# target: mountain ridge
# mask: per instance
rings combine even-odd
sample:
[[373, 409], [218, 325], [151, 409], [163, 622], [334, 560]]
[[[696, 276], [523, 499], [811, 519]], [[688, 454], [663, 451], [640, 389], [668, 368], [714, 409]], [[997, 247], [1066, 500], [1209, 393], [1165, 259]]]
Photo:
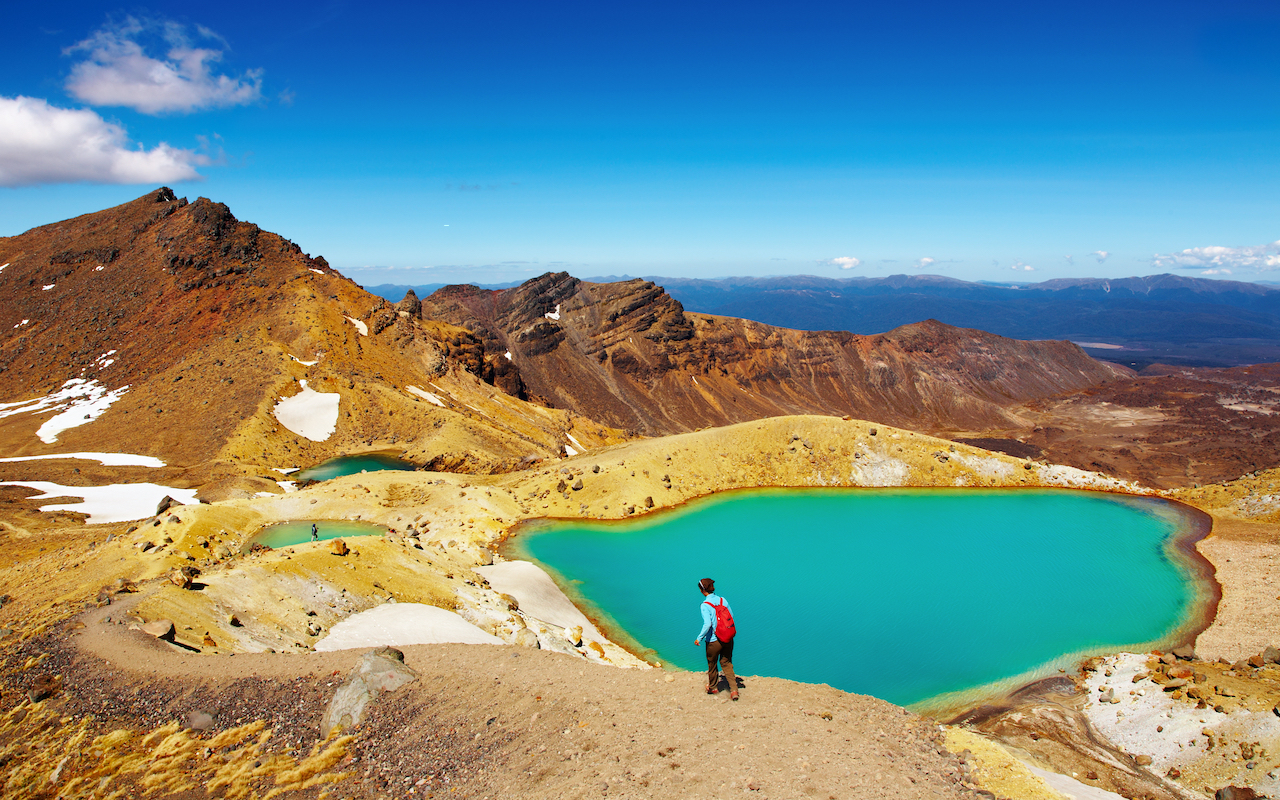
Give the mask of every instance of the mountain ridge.
[[1094, 361], [1072, 343], [1017, 342], [980, 331], [956, 329], [931, 320], [869, 338], [841, 331], [812, 332], [784, 329], [746, 320], [690, 313], [662, 287], [640, 279], [610, 284], [590, 284], [564, 273], [548, 273], [511, 290], [484, 290], [464, 285], [444, 288], [421, 301], [421, 314], [467, 328], [484, 342], [489, 359], [510, 361], [534, 396], [616, 426], [653, 435], [780, 414], [819, 413], [856, 416], [889, 424], [940, 426], [1008, 424], [1004, 405], [1076, 389], [1128, 374], [1124, 369]]

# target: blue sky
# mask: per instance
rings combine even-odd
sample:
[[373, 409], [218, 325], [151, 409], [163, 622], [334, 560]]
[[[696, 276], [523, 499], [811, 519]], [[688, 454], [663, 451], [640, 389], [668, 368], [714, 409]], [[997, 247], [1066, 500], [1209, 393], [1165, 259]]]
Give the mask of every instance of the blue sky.
[[0, 236], [122, 202], [158, 184], [227, 203], [236, 215], [278, 232], [364, 283], [500, 282], [562, 269], [583, 277], [617, 274], [701, 277], [801, 273], [841, 277], [926, 272], [979, 281], [1176, 272], [1251, 280], [1280, 280], [1280, 5], [1273, 3], [708, 4], [492, 3], [245, 3], [232, 0], [203, 7], [64, 3], [6, 9], [6, 47], [0, 51]]

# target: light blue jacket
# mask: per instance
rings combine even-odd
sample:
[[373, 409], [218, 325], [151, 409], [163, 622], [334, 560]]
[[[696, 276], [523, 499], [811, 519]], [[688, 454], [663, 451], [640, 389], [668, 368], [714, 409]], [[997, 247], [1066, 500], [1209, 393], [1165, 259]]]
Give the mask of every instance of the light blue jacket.
[[702, 627], [695, 642], [700, 644], [705, 640], [709, 642], [719, 641], [715, 635], [716, 617], [714, 606], [722, 602], [725, 607], [732, 611], [727, 601], [715, 593], [706, 596], [700, 608], [703, 622]]

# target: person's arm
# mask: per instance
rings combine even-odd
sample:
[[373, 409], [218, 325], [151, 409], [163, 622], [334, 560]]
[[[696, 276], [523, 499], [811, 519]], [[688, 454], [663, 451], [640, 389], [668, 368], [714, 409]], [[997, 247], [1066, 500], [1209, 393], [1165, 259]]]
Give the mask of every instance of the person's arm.
[[695, 645], [701, 645], [705, 639], [709, 637], [714, 628], [715, 620], [714, 612], [709, 603], [705, 602], [700, 605], [703, 622], [699, 635], [695, 641]]

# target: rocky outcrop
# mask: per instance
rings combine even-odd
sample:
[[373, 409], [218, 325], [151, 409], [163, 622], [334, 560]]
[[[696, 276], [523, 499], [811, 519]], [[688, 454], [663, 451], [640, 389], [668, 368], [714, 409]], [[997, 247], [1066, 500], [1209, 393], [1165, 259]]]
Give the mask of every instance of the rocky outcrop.
[[[660, 287], [641, 279], [609, 284], [586, 283], [563, 273], [549, 273], [512, 289], [494, 291], [468, 286], [447, 286], [421, 302], [421, 315], [463, 327], [475, 336], [471, 360], [478, 375], [505, 390], [510, 383], [524, 388], [520, 394], [624, 428], [660, 434], [784, 414], [815, 413], [847, 415], [899, 425], [936, 428], [993, 427], [1011, 422], [1005, 406], [1093, 385], [1126, 374], [1123, 369], [1095, 361], [1070, 342], [1024, 342], [926, 320], [878, 336], [788, 330], [743, 320], [688, 313]], [[506, 362], [502, 380], [493, 365]]]

